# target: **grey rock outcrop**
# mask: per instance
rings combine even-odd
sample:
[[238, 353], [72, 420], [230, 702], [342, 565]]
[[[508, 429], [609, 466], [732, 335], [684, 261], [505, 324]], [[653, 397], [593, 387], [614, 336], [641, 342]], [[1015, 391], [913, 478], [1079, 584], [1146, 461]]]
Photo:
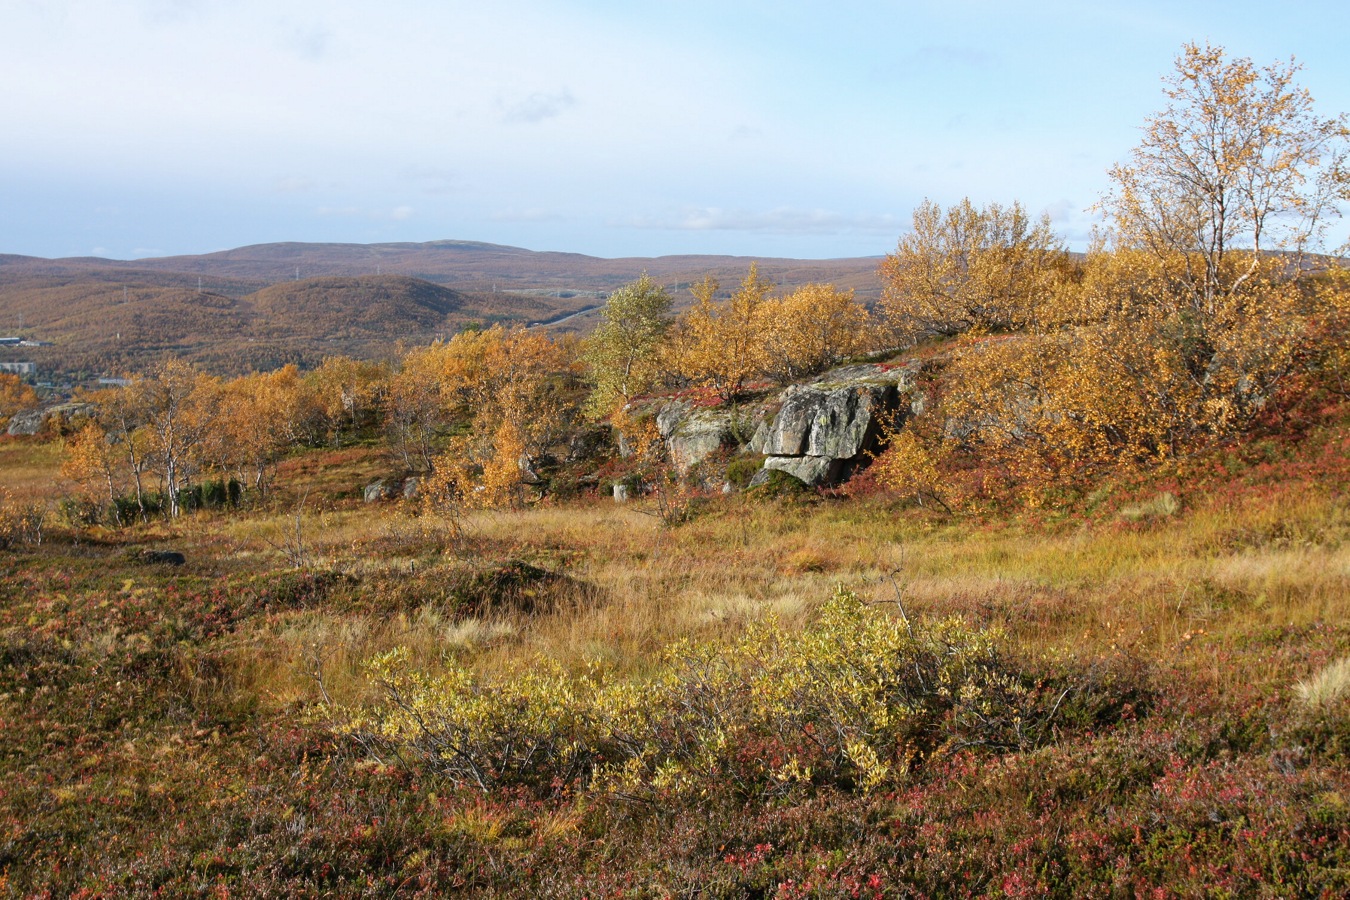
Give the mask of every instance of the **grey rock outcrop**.
[[672, 463], [681, 475], [685, 474], [694, 466], [719, 449], [736, 445], [736, 423], [731, 412], [721, 409], [701, 409], [686, 401], [673, 401], [664, 405], [656, 415], [657, 430], [666, 443]]
[[35, 435], [50, 423], [69, 422], [80, 416], [92, 416], [96, 410], [92, 404], [82, 403], [64, 403], [42, 409], [20, 412], [11, 417], [7, 429], [8, 435]]
[[389, 499], [394, 496], [394, 489], [383, 479], [379, 479], [365, 486], [363, 490], [363, 500], [367, 503], [371, 503]]
[[41, 428], [45, 414], [45, 410], [30, 410], [14, 414], [10, 419], [7, 430], [8, 435], [32, 435], [37, 433]]
[[914, 369], [897, 369], [868, 365], [836, 370], [817, 382], [787, 389], [777, 415], [759, 427], [748, 449], [766, 455], [765, 470], [781, 470], [812, 486], [839, 482], [864, 462], [868, 453], [877, 449], [885, 426], [898, 424], [911, 413], [910, 402], [902, 402], [914, 388]]

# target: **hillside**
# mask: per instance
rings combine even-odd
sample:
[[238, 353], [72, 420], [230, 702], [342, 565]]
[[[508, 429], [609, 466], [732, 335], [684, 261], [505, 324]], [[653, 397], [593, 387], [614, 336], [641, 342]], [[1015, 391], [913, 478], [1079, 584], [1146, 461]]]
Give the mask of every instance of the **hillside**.
[[462, 292], [406, 276], [323, 277], [264, 286], [243, 280], [229, 280], [225, 293], [188, 287], [180, 276], [118, 283], [98, 272], [99, 277], [32, 276], [0, 287], [0, 330], [51, 343], [40, 347], [0, 347], [0, 361], [34, 361], [42, 371], [82, 375], [109, 374], [134, 369], [170, 353], [183, 356], [223, 375], [271, 368], [290, 362], [313, 365], [329, 354], [376, 357], [391, 351], [397, 342], [424, 343], [455, 332], [469, 322], [532, 321], [572, 310], [565, 302], [500, 293]]
[[[6, 267], [61, 274], [134, 270], [271, 283], [310, 277], [398, 274], [464, 289], [537, 292], [608, 291], [630, 281], [644, 270], [668, 285], [683, 285], [710, 274], [724, 282], [742, 277], [754, 258], [719, 255], [682, 255], [604, 259], [575, 253], [533, 251], [521, 248], [475, 242], [446, 240], [422, 243], [344, 244], [290, 242], [256, 245], [207, 254], [124, 261], [83, 258], [44, 260], [22, 257], [13, 262], [0, 261], [0, 279]], [[855, 288], [865, 300], [879, 295], [880, 284], [875, 275], [877, 260], [869, 258], [829, 260], [758, 259], [761, 270], [774, 281], [788, 287], [814, 281], [831, 281], [845, 288]]]
[[[370, 358], [387, 353], [396, 342], [421, 343], [455, 331], [468, 322], [547, 323], [594, 307], [604, 294], [646, 272], [673, 288], [679, 306], [690, 301], [686, 286], [710, 273], [728, 289], [744, 277], [752, 258], [690, 255], [611, 259], [463, 241], [425, 243], [349, 244], [280, 243], [249, 246], [210, 254], [124, 261], [88, 257], [53, 259], [0, 254], [0, 334], [16, 334], [54, 344], [39, 348], [0, 348], [0, 361], [34, 361], [47, 373], [106, 374], [138, 367], [169, 352], [182, 355], [225, 375], [292, 362], [310, 364], [334, 352]], [[874, 258], [831, 260], [759, 259], [760, 271], [785, 290], [811, 282], [832, 282], [868, 303], [881, 295]], [[558, 330], [588, 331], [596, 320], [593, 312], [560, 322]]]

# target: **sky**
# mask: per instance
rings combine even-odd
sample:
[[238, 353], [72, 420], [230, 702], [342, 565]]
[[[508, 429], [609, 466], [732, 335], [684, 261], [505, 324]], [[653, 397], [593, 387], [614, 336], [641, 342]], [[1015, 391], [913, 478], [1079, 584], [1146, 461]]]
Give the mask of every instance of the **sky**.
[[1083, 248], [1112, 163], [1126, 159], [1147, 116], [1163, 107], [1162, 81], [1185, 42], [1208, 42], [1263, 65], [1296, 57], [1321, 116], [1350, 111], [1350, 3], [1144, 0], [1093, 2], [646, 0], [0, 0], [0, 253], [130, 258], [199, 253], [274, 241], [351, 242], [471, 240], [608, 257], [701, 253], [810, 258], [881, 255], [893, 249], [920, 201], [1021, 204], [1033, 213], [1047, 212], [1069, 246]]

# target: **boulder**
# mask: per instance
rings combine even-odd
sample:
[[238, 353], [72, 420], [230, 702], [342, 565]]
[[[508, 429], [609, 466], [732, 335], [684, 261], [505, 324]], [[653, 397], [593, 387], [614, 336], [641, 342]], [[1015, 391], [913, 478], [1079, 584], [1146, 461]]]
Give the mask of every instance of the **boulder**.
[[840, 478], [846, 461], [823, 456], [803, 456], [790, 457], [784, 456], [772, 456], [765, 460], [764, 473], [775, 470], [784, 472], [811, 486], [836, 483]]
[[816, 382], [787, 389], [777, 415], [757, 430], [749, 449], [767, 455], [765, 471], [781, 470], [812, 486], [837, 483], [866, 461], [867, 455], [878, 448], [884, 426], [897, 424], [912, 412], [908, 396], [914, 388], [914, 369], [889, 369], [883, 366], [865, 365], [836, 370]]
[[736, 445], [736, 428], [730, 410], [696, 408], [689, 401], [673, 401], [664, 405], [657, 413], [656, 422], [658, 431], [666, 443], [672, 464], [681, 475], [687, 474], [692, 467], [721, 448]]
[[10, 436], [19, 435], [32, 435], [37, 433], [41, 428], [45, 414], [45, 410], [29, 410], [13, 414], [9, 421], [7, 432]]
[[379, 479], [365, 486], [363, 490], [363, 500], [367, 503], [372, 503], [391, 498], [394, 494], [393, 488], [383, 479]]
[[64, 403], [42, 409], [25, 411], [17, 413], [10, 418], [7, 430], [8, 435], [35, 435], [50, 424], [57, 425], [64, 422], [68, 422], [80, 416], [92, 416], [95, 412], [94, 405], [86, 403]]

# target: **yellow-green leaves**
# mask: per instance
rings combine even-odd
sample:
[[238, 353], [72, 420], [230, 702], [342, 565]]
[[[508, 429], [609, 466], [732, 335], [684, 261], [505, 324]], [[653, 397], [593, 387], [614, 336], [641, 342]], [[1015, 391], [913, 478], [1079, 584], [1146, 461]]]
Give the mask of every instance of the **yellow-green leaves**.
[[868, 792], [905, 776], [913, 760], [954, 741], [1016, 746], [1026, 693], [998, 656], [998, 636], [951, 620], [914, 628], [842, 589], [819, 609], [814, 625], [791, 631], [772, 621], [751, 626], [731, 642], [683, 641], [669, 647], [661, 667], [643, 679], [604, 680], [596, 673], [568, 674], [546, 660], [507, 679], [484, 679], [458, 667], [432, 679], [407, 671], [404, 656], [390, 653], [371, 661], [371, 674], [385, 690], [386, 704], [368, 713], [344, 712], [342, 729], [382, 755], [396, 756], [465, 786], [488, 790], [509, 785], [546, 793], [587, 787], [623, 797], [656, 800], [663, 794], [731, 789], [750, 795], [777, 792], [820, 781]]
[[660, 378], [659, 353], [662, 339], [671, 322], [670, 311], [672, 299], [664, 287], [656, 283], [644, 272], [639, 279], [611, 293], [601, 313], [601, 324], [585, 343], [581, 356], [589, 368], [594, 387], [587, 405], [592, 415], [603, 416], [621, 407], [635, 396], [650, 390]]

